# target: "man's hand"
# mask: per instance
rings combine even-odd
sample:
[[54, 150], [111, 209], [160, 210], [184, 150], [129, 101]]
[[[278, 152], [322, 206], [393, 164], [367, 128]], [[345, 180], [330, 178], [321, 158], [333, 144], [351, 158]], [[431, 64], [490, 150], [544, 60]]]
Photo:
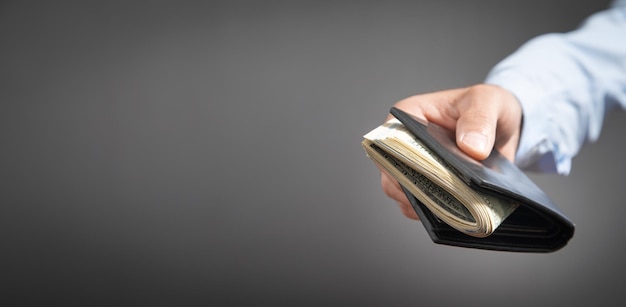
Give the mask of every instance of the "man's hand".
[[[408, 113], [456, 132], [456, 143], [463, 152], [478, 160], [484, 160], [494, 147], [510, 160], [514, 160], [519, 140], [522, 121], [522, 111], [518, 101], [511, 93], [504, 89], [493, 85], [481, 84], [465, 88], [454, 89], [413, 96], [397, 102], [394, 106]], [[412, 219], [419, 219], [400, 187], [397, 181], [381, 169], [381, 184], [386, 195], [397, 201], [404, 215]], [[387, 119], [392, 118], [391, 114]]]

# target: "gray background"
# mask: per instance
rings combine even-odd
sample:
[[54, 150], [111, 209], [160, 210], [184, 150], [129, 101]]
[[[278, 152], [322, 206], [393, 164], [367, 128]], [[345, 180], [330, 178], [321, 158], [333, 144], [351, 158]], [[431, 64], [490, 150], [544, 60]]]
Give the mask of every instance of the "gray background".
[[575, 160], [571, 176], [530, 175], [577, 225], [576, 235], [564, 249], [551, 254], [517, 254], [457, 248], [433, 244], [420, 223], [406, 219], [380, 189], [378, 173], [359, 145], [362, 135], [382, 122], [393, 102], [413, 94], [479, 83], [493, 65], [534, 35], [571, 30], [588, 15], [607, 6], [608, 1], [338, 1], [82, 2], [0, 2], [0, 261], [1, 299], [12, 305], [115, 305], [317, 306], [494, 305], [524, 306], [593, 304], [623, 301], [623, 294], [613, 287], [622, 283], [625, 237], [622, 175], [626, 168], [621, 162], [626, 115], [611, 113], [599, 142], [585, 148]]

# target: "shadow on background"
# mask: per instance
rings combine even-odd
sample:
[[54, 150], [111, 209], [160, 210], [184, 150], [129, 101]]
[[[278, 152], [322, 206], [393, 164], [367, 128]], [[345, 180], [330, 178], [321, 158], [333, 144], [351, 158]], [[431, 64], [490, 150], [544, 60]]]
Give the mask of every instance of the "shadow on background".
[[523, 306], [599, 304], [624, 300], [613, 287], [620, 284], [625, 253], [621, 177], [626, 170], [620, 160], [626, 120], [623, 114], [611, 114], [599, 143], [582, 150], [569, 177], [541, 175], [532, 177], [578, 225], [576, 235], [567, 247], [553, 254], [514, 254], [433, 245], [420, 223], [405, 219], [379, 188], [378, 173], [358, 144], [363, 134], [381, 123], [392, 103], [409, 95], [481, 82], [489, 68], [530, 38], [541, 33], [572, 30], [590, 13], [606, 8], [608, 1], [409, 1], [365, 2], [276, 1], [66, 2], [4, 2], [0, 4], [0, 185], [3, 299], [11, 306], [54, 305], [107, 306], [202, 305], [225, 306], [398, 306], [410, 305]]

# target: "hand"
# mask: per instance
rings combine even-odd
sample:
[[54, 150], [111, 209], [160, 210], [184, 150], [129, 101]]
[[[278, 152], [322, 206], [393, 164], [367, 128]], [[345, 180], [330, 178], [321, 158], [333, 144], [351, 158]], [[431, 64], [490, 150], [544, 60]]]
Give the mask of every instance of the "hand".
[[[522, 112], [520, 104], [511, 93], [504, 89], [493, 85], [480, 84], [465, 88], [447, 90], [409, 97], [398, 102], [394, 106], [408, 113], [456, 132], [456, 142], [459, 148], [471, 157], [480, 160], [485, 159], [494, 147], [507, 158], [513, 162], [519, 141], [522, 121]], [[418, 217], [400, 187], [397, 181], [381, 169], [381, 184], [386, 195], [398, 202], [402, 212], [406, 217], [417, 220]], [[387, 119], [393, 118], [390, 114]]]

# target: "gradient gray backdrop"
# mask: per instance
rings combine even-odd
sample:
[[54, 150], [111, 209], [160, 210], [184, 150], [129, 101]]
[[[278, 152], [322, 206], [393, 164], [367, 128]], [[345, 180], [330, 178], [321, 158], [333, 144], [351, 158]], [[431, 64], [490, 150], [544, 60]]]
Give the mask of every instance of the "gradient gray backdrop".
[[492, 66], [535, 34], [572, 30], [586, 16], [607, 6], [608, 1], [278, 1], [29, 2], [0, 2], [0, 243], [2, 300], [10, 305], [109, 306], [410, 306], [486, 306], [601, 305], [624, 298], [615, 286], [623, 283], [625, 249], [623, 136], [626, 114], [616, 113], [609, 117], [599, 142], [582, 150], [569, 177], [531, 175], [577, 225], [576, 235], [567, 247], [552, 254], [516, 254], [449, 247], [433, 244], [419, 222], [407, 220], [381, 190], [376, 169], [359, 145], [362, 135], [380, 123], [393, 102], [413, 94], [479, 83]]

